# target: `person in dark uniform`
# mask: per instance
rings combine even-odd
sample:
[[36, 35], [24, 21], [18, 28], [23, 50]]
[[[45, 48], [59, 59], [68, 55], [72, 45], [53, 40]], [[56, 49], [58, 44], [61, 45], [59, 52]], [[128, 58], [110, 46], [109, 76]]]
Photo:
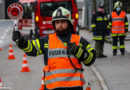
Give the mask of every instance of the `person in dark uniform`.
[[114, 56], [118, 55], [117, 54], [118, 44], [118, 40], [119, 38], [120, 46], [120, 51], [122, 55], [125, 55], [125, 47], [124, 42], [126, 34], [128, 31], [128, 20], [126, 14], [122, 9], [122, 3], [120, 1], [116, 1], [118, 2], [115, 2], [114, 6], [114, 10], [111, 14], [109, 20], [109, 24], [111, 28], [111, 34], [113, 45], [112, 43], [113, 55]]
[[44, 54], [44, 65], [45, 63], [44, 72], [44, 77], [45, 89], [43, 90], [83, 90], [83, 86], [85, 82], [84, 79], [83, 75], [83, 71], [81, 63], [82, 62], [87, 66], [91, 66], [94, 62], [95, 61], [96, 53], [94, 49], [91, 46], [88, 41], [76, 34], [75, 33], [73, 29], [73, 24], [70, 11], [62, 7], [59, 7], [59, 8], [55, 10], [52, 16], [52, 24], [54, 27], [55, 33], [51, 34], [48, 35], [35, 40], [28, 40], [21, 36], [20, 32], [18, 31], [13, 31], [13, 35], [12, 39], [17, 43], [18, 47], [24, 51], [27, 55], [32, 56], [36, 56]]
[[107, 56], [103, 54], [104, 44], [104, 43], [107, 38], [106, 36], [110, 34], [110, 29], [108, 24], [108, 20], [107, 13], [105, 13], [105, 9], [104, 11], [105, 7], [104, 4], [100, 4], [98, 8], [98, 12], [94, 13], [96, 12], [93, 13], [91, 25], [93, 34], [93, 40], [95, 40], [95, 44], [96, 56], [98, 58], [107, 57]]

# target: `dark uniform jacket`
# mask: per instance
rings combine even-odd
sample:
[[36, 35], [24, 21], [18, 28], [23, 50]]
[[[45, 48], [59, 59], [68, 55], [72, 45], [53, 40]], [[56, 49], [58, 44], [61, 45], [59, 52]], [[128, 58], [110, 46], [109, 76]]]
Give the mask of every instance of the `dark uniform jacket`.
[[[18, 45], [20, 49], [21, 48], [24, 52], [26, 52], [27, 55], [32, 56], [37, 56], [43, 54], [44, 54], [44, 62], [45, 66], [47, 64], [48, 56], [48, 38], [50, 37], [46, 36], [44, 37], [42, 37], [38, 39], [30, 41], [29, 40], [26, 42], [22, 44], [24, 45]], [[83, 50], [83, 52], [79, 58], [78, 59], [78, 60], [83, 62], [84, 64], [88, 66], [92, 64], [93, 64], [93, 63], [95, 60], [95, 56], [96, 54], [94, 49], [90, 46], [89, 42], [85, 40], [85, 39], [81, 37], [80, 42], [80, 46]], [[58, 36], [58, 37], [61, 41], [62, 42], [65, 44], [70, 41], [71, 35], [66, 36], [68, 37]]]
[[108, 18], [106, 13], [103, 13], [97, 12], [93, 14], [92, 19], [91, 25], [93, 33], [93, 39], [96, 40], [101, 40], [105, 39], [105, 36], [108, 35], [109, 35], [110, 31], [109, 32]]

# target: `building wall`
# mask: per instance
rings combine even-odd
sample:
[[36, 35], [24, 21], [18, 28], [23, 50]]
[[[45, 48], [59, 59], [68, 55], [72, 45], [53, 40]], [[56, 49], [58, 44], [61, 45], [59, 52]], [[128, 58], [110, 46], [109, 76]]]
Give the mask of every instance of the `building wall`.
[[1, 16], [0, 14], [0, 19], [4, 19], [5, 17], [5, 7], [4, 9], [5, 5], [5, 0], [0, 0], [0, 10]]

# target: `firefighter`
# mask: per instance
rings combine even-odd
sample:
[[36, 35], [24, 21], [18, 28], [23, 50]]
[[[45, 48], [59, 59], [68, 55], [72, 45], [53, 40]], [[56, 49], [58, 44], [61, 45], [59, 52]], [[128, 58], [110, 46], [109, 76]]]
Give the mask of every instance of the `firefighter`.
[[44, 76], [45, 88], [47, 88], [47, 90], [83, 90], [83, 86], [85, 82], [84, 79], [83, 75], [83, 71], [81, 63], [82, 62], [87, 66], [89, 66], [93, 64], [95, 60], [96, 54], [95, 50], [92, 48], [88, 41], [76, 34], [75, 33], [73, 29], [73, 24], [70, 11], [62, 7], [60, 7], [54, 11], [52, 15], [52, 25], [54, 26], [55, 32], [54, 34], [50, 34], [48, 35], [32, 41], [28, 40], [21, 36], [21, 35], [19, 31], [13, 31], [13, 35], [12, 37], [13, 41], [15, 41], [19, 48], [23, 50], [27, 55], [32, 56], [37, 56], [43, 54], [44, 54], [44, 65], [45, 63], [44, 72]]
[[113, 44], [112, 45], [113, 52], [113, 56], [116, 56], [118, 47], [118, 39], [120, 43], [120, 51], [122, 55], [125, 55], [125, 49], [124, 42], [126, 34], [127, 31], [128, 33], [128, 20], [126, 14], [122, 9], [122, 3], [120, 1], [116, 1], [118, 2], [115, 2], [114, 7], [114, 9], [110, 16], [109, 20], [109, 24], [111, 28], [111, 35]]
[[98, 8], [98, 12], [94, 13], [96, 12], [93, 13], [91, 25], [93, 34], [93, 40], [95, 40], [95, 44], [96, 56], [97, 58], [101, 58], [105, 57], [106, 59], [107, 56], [103, 54], [104, 42], [107, 38], [106, 36], [109, 35], [110, 31], [109, 29], [110, 29], [108, 24], [108, 20], [107, 13], [105, 13], [105, 9], [104, 11], [105, 7], [104, 4], [100, 4]]

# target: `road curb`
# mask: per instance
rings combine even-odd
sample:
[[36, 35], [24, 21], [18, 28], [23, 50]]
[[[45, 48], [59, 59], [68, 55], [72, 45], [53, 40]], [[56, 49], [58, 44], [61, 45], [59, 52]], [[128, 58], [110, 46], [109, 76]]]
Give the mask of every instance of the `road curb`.
[[100, 84], [102, 88], [102, 90], [109, 90], [108, 87], [103, 78], [99, 71], [96, 69], [94, 65], [92, 65], [91, 68], [93, 72], [94, 72], [96, 76], [99, 81]]

